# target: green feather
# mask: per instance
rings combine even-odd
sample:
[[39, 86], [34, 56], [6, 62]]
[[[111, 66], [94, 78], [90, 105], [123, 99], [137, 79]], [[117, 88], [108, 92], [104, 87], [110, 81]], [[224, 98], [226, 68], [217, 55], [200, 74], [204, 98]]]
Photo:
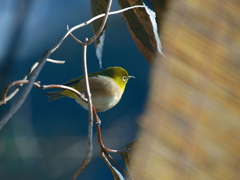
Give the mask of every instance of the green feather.
[[[128, 73], [126, 70], [120, 67], [110, 67], [104, 70], [92, 73], [89, 74], [88, 77], [94, 77], [103, 76], [110, 77], [115, 80], [116, 83], [124, 90], [126, 82], [123, 81], [122, 78], [124, 75], [127, 79], [129, 78]], [[49, 96], [49, 101], [51, 101], [55, 100], [59, 98], [65, 97], [64, 93], [62, 92], [67, 90], [63, 90], [61, 91], [49, 92], [45, 94], [48, 96]], [[69, 86], [73, 86], [77, 83], [83, 79], [84, 79], [84, 76], [80, 76], [80, 77], [75, 78], [68, 81], [64, 83], [64, 85]]]

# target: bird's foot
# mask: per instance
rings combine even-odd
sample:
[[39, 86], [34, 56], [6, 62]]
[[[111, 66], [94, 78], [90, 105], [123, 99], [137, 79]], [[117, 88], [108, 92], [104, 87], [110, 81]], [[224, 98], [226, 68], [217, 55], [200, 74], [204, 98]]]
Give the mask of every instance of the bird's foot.
[[99, 117], [98, 118], [98, 119], [96, 123], [95, 124], [96, 126], [100, 126], [101, 125], [101, 121]]

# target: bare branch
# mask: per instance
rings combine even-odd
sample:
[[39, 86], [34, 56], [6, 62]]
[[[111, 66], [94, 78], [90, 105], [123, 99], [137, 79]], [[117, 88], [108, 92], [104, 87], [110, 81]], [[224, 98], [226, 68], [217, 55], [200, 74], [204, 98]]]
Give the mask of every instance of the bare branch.
[[110, 169], [114, 178], [114, 180], [125, 180], [122, 175], [116, 168], [112, 166], [108, 159], [107, 160], [106, 153], [102, 151], [101, 150], [101, 155], [104, 160]]
[[[108, 17], [112, 2], [112, 0], [110, 0], [107, 7], [106, 12], [103, 17], [104, 17], [104, 19], [97, 33], [95, 34], [94, 35], [94, 36], [87, 41], [88, 45], [90, 44], [98, 38], [98, 37], [102, 32], [106, 24]], [[81, 40], [77, 39], [71, 32], [70, 34], [71, 36], [75, 41], [83, 46], [84, 44]], [[69, 32], [69, 27], [67, 24], [67, 29]], [[95, 20], [97, 20], [96, 18]]]
[[[89, 164], [92, 154], [92, 145], [93, 127], [93, 120], [92, 101], [90, 89], [88, 77], [87, 59], [87, 43], [83, 43], [85, 44], [82, 47], [82, 59], [84, 74], [85, 83], [86, 87], [86, 92], [88, 100], [88, 148], [86, 156], [82, 162], [81, 166], [80, 167], [74, 175], [72, 179], [75, 180], [85, 167]], [[85, 42], [87, 42], [89, 40], [86, 38]]]
[[117, 153], [131, 153], [127, 150], [118, 150], [106, 148], [103, 143], [101, 133], [102, 135], [101, 130], [101, 128], [99, 124], [100, 120], [98, 116], [95, 108], [93, 106], [93, 113], [96, 125], [98, 126], [96, 127], [97, 129], [98, 142], [100, 147], [102, 151], [106, 152]]
[[45, 89], [56, 88], [61, 89], [68, 90], [74, 93], [80, 98], [87, 103], [88, 103], [88, 99], [82, 94], [77, 90], [71, 87], [63, 85], [52, 84], [50, 85], [40, 85], [40, 82], [34, 82], [34, 87], [41, 89]]
[[[38, 81], [33, 83], [34, 87], [41, 89], [49, 89], [56, 88], [61, 89], [68, 90], [74, 93], [85, 102], [88, 103], [88, 99], [81, 93], [77, 90], [73, 88], [68, 86], [55, 84], [47, 85], [40, 85], [40, 82]], [[10, 88], [16, 85], [22, 84], [26, 84], [29, 83], [29, 80], [17, 80], [19, 81], [15, 81], [9, 85], [7, 89], [5, 91], [3, 95], [6, 96], [6, 95]]]
[[66, 62], [63, 60], [56, 60], [48, 58], [47, 61], [52, 63], [59, 64], [64, 64]]
[[[5, 104], [13, 97], [14, 97], [17, 92], [18, 92], [19, 88], [19, 86], [21, 86], [24, 84], [28, 83], [29, 81], [24, 79], [22, 80], [18, 80], [13, 82], [9, 85], [8, 86], [4, 91], [3, 95], [2, 96], [2, 100], [0, 101], [0, 105]], [[18, 86], [8, 97], [7, 95], [9, 90], [14, 86], [17, 85], [18, 85]]]
[[[106, 12], [102, 14], [98, 15], [85, 22], [75, 26], [70, 29], [69, 29], [68, 25], [67, 28], [68, 32], [66, 34], [62, 39], [55, 47], [58, 48], [58, 46], [60, 46], [63, 40], [70, 34], [75, 41], [80, 44], [83, 45], [83, 42], [75, 37], [72, 33], [74, 31], [77, 29], [78, 29], [91, 23], [94, 21], [103, 17], [107, 20]], [[110, 15], [112, 15], [120, 13], [136, 8], [145, 8], [145, 6], [143, 5], [135, 5], [137, 6], [133, 6], [119, 10], [111, 12], [108, 13], [108, 17]], [[96, 36], [94, 34], [94, 41], [97, 37], [102, 33], [99, 34], [98, 35], [98, 36]], [[102, 32], [104, 26], [101, 28], [101, 32]], [[107, 23], [103, 21], [104, 25], [105, 24]], [[110, 10], [109, 8], [106, 10]], [[89, 44], [93, 42], [91, 40], [91, 42]], [[54, 49], [53, 47], [53, 51], [55, 51]]]
[[[27, 80], [28, 76], [32, 73], [34, 69], [38, 66], [39, 62], [34, 63], [33, 65], [23, 78], [22, 80], [18, 80], [13, 82], [9, 85], [8, 86], [5, 90], [2, 96], [2, 100], [0, 101], [0, 105], [5, 104], [15, 96], [19, 90], [23, 85], [24, 84], [28, 83], [29, 81]], [[48, 57], [47, 61], [50, 62], [58, 64], [63, 64], [66, 62], [64, 61], [49, 59]], [[18, 87], [16, 87], [16, 88], [11, 94], [7, 96], [7, 94], [10, 89], [11, 88], [16, 85], [18, 85]]]
[[83, 43], [72, 35], [72, 33], [70, 33], [74, 40], [75, 40], [81, 44], [82, 46], [82, 60], [84, 73], [84, 77], [86, 85], [86, 90], [88, 101], [88, 144], [88, 148], [86, 156], [82, 162], [81, 166], [80, 167], [76, 173], [74, 175], [72, 179], [75, 180], [78, 176], [89, 163], [92, 155], [92, 145], [93, 127], [93, 108], [95, 109], [92, 104], [91, 94], [88, 77], [87, 58], [87, 45], [91, 44], [101, 33], [107, 21], [108, 15], [111, 7], [112, 1], [113, 0], [110, 0], [106, 11], [106, 15], [98, 32], [89, 40], [86, 38], [84, 43]]
[[[135, 8], [145, 8], [145, 6], [143, 5], [135, 5], [137, 6], [133, 6], [119, 10], [111, 12], [109, 12], [109, 16], [110, 15], [118, 14]], [[87, 25], [96, 20], [105, 16], [105, 13], [104, 13], [102, 14], [101, 14], [97, 16], [93, 17], [93, 18], [86, 22], [81, 24], [74, 27], [72, 28], [78, 29], [78, 26], [82, 26], [80, 27]]]
[[[78, 43], [82, 46], [84, 46], [84, 43], [73, 35], [74, 34], [70, 33], [71, 37]], [[69, 26], [67, 24], [67, 29], [69, 32]]]
[[106, 152], [103, 153], [112, 161], [112, 163], [121, 171], [123, 171], [121, 172], [125, 174], [124, 175], [128, 177], [129, 176], [127, 172], [113, 159], [111, 155], [110, 155]]
[[0, 122], [0, 131], [4, 126], [17, 111], [21, 106], [25, 100], [33, 86], [34, 83], [39, 74], [47, 59], [51, 54], [51, 52], [50, 51], [46, 51], [40, 60], [36, 63], [34, 65], [31, 69], [30, 72], [31, 74], [32, 69], [34, 69], [29, 81], [29, 82], [24, 89], [23, 92], [19, 98], [11, 108], [3, 117]]
[[90, 44], [97, 39], [102, 32], [106, 24], [109, 14], [112, 2], [112, 0], [110, 0], [108, 4], [104, 18], [102, 23], [98, 31], [93, 37], [89, 39], [88, 43]]
[[[5, 90], [3, 94], [2, 99], [0, 102], [0, 105], [5, 104], [15, 96], [24, 83], [24, 81], [28, 78], [28, 77], [38, 65], [39, 63], [37, 62], [33, 64], [33, 65], [26, 74], [23, 78], [22, 80], [15, 81], [8, 86]], [[11, 88], [16, 85], [17, 85], [19, 86], [17, 87], [16, 88], [8, 97], [7, 94], [10, 88]], [[18, 82], [23, 82], [23, 83], [16, 83]]]

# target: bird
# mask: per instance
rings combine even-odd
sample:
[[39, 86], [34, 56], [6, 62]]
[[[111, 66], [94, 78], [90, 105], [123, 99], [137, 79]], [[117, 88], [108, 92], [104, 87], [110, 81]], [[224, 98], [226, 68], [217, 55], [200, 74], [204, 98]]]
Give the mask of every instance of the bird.
[[[125, 90], [126, 85], [128, 80], [136, 77], [128, 75], [128, 72], [124, 68], [120, 67], [109, 67], [106, 69], [101, 71], [95, 72], [88, 74], [89, 83], [91, 94], [92, 99], [92, 103], [97, 112], [103, 112], [115, 106], [120, 100]], [[81, 105], [82, 107], [86, 109], [88, 108], [88, 104], [71, 91], [67, 90], [63, 90], [59, 91], [49, 92], [45, 94], [49, 97], [49, 102], [63, 97], [67, 97], [75, 99], [77, 103]], [[66, 86], [69, 86], [75, 89], [81, 93], [86, 97], [86, 86], [84, 76], [81, 76], [70, 80], [63, 84]]]

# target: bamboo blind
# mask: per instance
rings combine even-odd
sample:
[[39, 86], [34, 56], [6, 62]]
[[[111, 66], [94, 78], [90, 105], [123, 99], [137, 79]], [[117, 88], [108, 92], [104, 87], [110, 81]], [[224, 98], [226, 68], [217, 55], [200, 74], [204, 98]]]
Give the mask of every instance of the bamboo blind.
[[221, 180], [240, 179], [240, 0], [234, 0], [225, 1], [221, 0], [172, 0], [164, 20], [161, 37], [163, 46], [163, 52], [167, 58], [160, 57], [156, 59], [151, 76], [150, 87], [149, 100], [146, 106], [146, 111], [139, 121], [141, 128], [131, 173], [135, 179], [139, 180], [143, 179], [156, 180], [191, 179], [198, 180]]

